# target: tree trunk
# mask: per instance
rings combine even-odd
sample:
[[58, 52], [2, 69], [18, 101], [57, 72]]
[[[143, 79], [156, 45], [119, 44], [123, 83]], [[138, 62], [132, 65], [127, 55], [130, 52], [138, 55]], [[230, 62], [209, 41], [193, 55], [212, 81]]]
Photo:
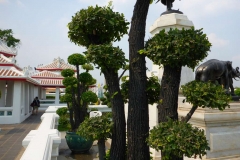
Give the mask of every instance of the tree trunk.
[[137, 0], [134, 8], [129, 35], [129, 53], [130, 67], [129, 72], [130, 74], [129, 93], [128, 118], [127, 123], [128, 152], [128, 160], [149, 160], [150, 158], [149, 146], [147, 145], [146, 140], [149, 134], [149, 122], [148, 105], [146, 91], [146, 85], [147, 81], [146, 73], [145, 56], [138, 53], [139, 50], [144, 48], [144, 41], [146, 25], [146, 19], [150, 2], [150, 0]]
[[118, 78], [118, 73], [113, 69], [107, 69], [109, 70], [103, 72], [105, 77], [108, 90], [111, 96], [114, 96], [111, 98], [112, 110], [113, 121], [114, 123], [112, 137], [112, 141], [110, 151], [110, 159], [113, 160], [125, 160], [126, 158], [126, 124], [125, 120], [124, 103], [120, 90]]
[[[170, 160], [183, 160], [183, 157], [179, 157], [172, 155], [169, 156], [171, 157]], [[164, 157], [164, 152], [161, 152], [161, 157]], [[162, 158], [163, 160], [165, 159], [163, 158]]]
[[105, 140], [103, 139], [99, 139], [98, 142], [99, 157], [99, 160], [105, 160], [106, 153], [105, 148]]
[[158, 122], [166, 122], [168, 117], [174, 120], [178, 120], [178, 111], [177, 113], [178, 105], [178, 99], [179, 87], [181, 75], [181, 67], [173, 67], [166, 65], [165, 67], [164, 65], [164, 70], [161, 83], [160, 96], [160, 101], [158, 105]]
[[67, 102], [67, 106], [69, 111], [69, 116], [71, 128], [72, 131], [74, 128], [73, 114], [73, 111], [71, 106], [69, 106], [69, 102]]
[[186, 122], [187, 123], [191, 118], [193, 114], [196, 110], [198, 107], [199, 106], [192, 106], [191, 110], [189, 112], [181, 121]]
[[[158, 122], [166, 122], [168, 117], [172, 119], [177, 121], [178, 119], [178, 111], [177, 113], [178, 105], [178, 98], [179, 88], [181, 76], [181, 68], [183, 67], [172, 67], [168, 65], [165, 65], [161, 83], [160, 96], [160, 102], [157, 107], [158, 107]], [[177, 157], [173, 155], [172, 155], [170, 159], [173, 160], [183, 160], [183, 157]], [[164, 156], [164, 153], [162, 153], [162, 156]]]

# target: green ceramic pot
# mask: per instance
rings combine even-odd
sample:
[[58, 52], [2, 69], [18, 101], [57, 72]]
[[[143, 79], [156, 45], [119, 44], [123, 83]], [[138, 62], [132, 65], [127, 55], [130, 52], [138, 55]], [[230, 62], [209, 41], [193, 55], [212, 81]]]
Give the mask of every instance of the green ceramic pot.
[[90, 151], [88, 150], [92, 147], [93, 141], [91, 141], [87, 140], [82, 137], [78, 135], [74, 132], [66, 132], [66, 134], [65, 138], [69, 148], [72, 152], [85, 152]]

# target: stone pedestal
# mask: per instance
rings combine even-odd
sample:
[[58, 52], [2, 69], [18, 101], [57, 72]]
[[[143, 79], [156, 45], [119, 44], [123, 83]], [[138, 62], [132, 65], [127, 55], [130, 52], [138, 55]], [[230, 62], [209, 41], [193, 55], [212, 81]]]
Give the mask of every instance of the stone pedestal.
[[[160, 16], [154, 23], [150, 28], [150, 32], [153, 36], [161, 31], [161, 30], [165, 29], [165, 30], [167, 33], [170, 29], [171, 28], [175, 29], [173, 28], [183, 29], [181, 28], [190, 29], [193, 25], [192, 21], [188, 20], [187, 16], [183, 14], [171, 13], [173, 14], [168, 14]], [[194, 80], [194, 75], [193, 70], [187, 67], [182, 67], [181, 78], [180, 86], [190, 81]], [[153, 65], [152, 69], [152, 73], [157, 76], [161, 80], [163, 73], [163, 67], [159, 68], [159, 66], [157, 65]]]
[[[193, 115], [189, 122], [195, 126], [205, 130], [205, 133], [211, 149], [207, 153], [207, 155], [202, 159], [209, 160], [240, 160], [240, 103], [230, 103], [230, 108], [228, 108], [223, 111], [219, 111], [218, 109], [198, 108]], [[179, 97], [178, 106], [178, 110], [179, 118], [184, 116], [188, 113], [192, 106], [188, 103], [182, 103], [183, 97]]]

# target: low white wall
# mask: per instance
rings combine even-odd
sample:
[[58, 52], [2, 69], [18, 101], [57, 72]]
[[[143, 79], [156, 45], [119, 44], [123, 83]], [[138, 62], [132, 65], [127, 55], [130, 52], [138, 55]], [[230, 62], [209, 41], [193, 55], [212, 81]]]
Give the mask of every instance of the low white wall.
[[17, 107], [0, 107], [0, 124], [14, 124], [23, 122], [23, 121], [31, 115], [31, 112], [30, 112], [26, 114], [25, 113], [24, 107], [19, 106]]
[[59, 116], [55, 113], [44, 113], [41, 118], [42, 122], [37, 130], [33, 130], [29, 132], [22, 142], [22, 144], [26, 149], [21, 158], [21, 160], [51, 160], [57, 160], [58, 154], [59, 156], [59, 146], [61, 142], [61, 137], [60, 132], [56, 129], [54, 129], [58, 123]]

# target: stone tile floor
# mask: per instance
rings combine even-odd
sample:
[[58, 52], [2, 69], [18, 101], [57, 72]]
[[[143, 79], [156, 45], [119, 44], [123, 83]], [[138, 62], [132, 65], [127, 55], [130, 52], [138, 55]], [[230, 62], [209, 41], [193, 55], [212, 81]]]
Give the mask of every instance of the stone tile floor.
[[33, 115], [29, 116], [26, 120], [19, 124], [0, 124], [1, 131], [0, 132], [0, 160], [19, 160], [21, 157], [25, 149], [24, 148], [22, 145], [22, 141], [28, 133], [32, 130], [33, 130], [37, 129], [41, 121], [40, 117], [41, 117], [44, 112], [45, 111], [39, 111], [38, 115]]
[[[26, 120], [19, 124], [0, 124], [1, 131], [0, 132], [0, 160], [20, 160], [21, 157], [25, 149], [22, 145], [22, 141], [28, 133], [32, 130], [33, 130], [37, 129], [41, 122], [41, 117], [44, 112], [45, 111], [39, 111], [38, 115], [32, 115], [26, 119]], [[98, 160], [97, 156], [98, 152], [98, 150], [96, 142], [94, 142], [94, 144], [88, 153], [75, 153], [73, 154], [69, 149], [66, 143], [65, 138], [65, 132], [61, 132], [62, 143], [60, 144], [59, 149], [59, 155], [58, 160]], [[109, 148], [109, 144], [107, 141], [106, 146], [106, 148]]]

